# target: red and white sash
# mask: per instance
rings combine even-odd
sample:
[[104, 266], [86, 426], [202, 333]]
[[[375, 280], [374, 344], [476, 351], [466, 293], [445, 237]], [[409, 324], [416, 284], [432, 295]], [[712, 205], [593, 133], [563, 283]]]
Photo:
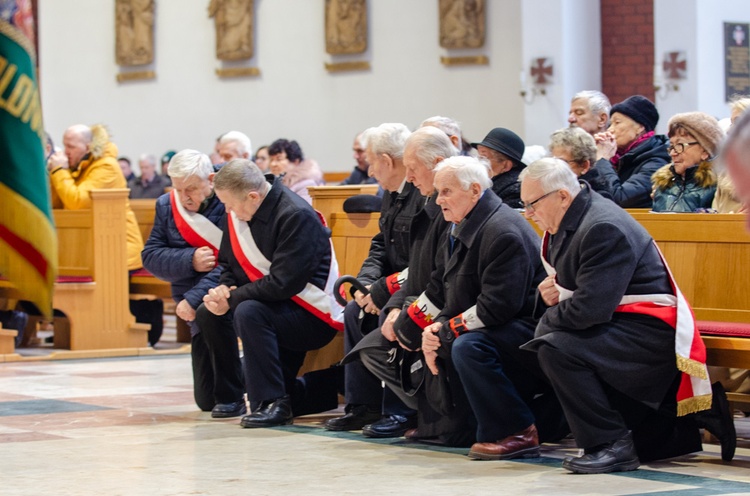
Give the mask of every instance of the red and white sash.
[[[682, 372], [681, 382], [677, 394], [678, 415], [680, 416], [710, 408], [712, 396], [710, 383], [706, 366], [706, 350], [697, 328], [691, 307], [680, 291], [666, 261], [655, 242], [655, 246], [669, 277], [674, 294], [624, 295], [615, 312], [643, 314], [658, 318], [675, 329], [675, 348], [677, 369]], [[548, 276], [556, 276], [556, 271], [548, 261], [549, 232], [545, 232], [542, 241], [541, 259]], [[555, 280], [555, 286], [560, 291], [559, 300], [562, 301], [572, 297], [575, 292], [562, 287]]]
[[[338, 276], [338, 267], [332, 242], [329, 241], [331, 249], [331, 263], [324, 291], [311, 283], [306, 284], [305, 288], [292, 298], [294, 302], [336, 330], [343, 331], [344, 327], [343, 318], [343, 308], [334, 298], [334, 284]], [[232, 251], [246, 274], [251, 281], [257, 280], [269, 274], [272, 264], [260, 251], [253, 237], [247, 222], [239, 221], [233, 211], [227, 215]]]
[[214, 256], [217, 257], [222, 237], [222, 230], [207, 218], [199, 213], [187, 211], [182, 205], [179, 199], [177, 192], [173, 189], [170, 193], [170, 199], [172, 210], [172, 214], [177, 228], [183, 238], [190, 245], [197, 248], [207, 246], [212, 248], [214, 252]]

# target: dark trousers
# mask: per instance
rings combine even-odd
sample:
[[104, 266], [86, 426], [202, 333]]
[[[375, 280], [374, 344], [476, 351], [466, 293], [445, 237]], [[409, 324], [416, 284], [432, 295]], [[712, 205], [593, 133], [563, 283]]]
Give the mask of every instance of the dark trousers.
[[276, 399], [292, 393], [298, 372], [307, 351], [318, 349], [331, 342], [337, 331], [292, 301], [274, 302], [264, 302], [249, 300], [240, 303], [235, 309], [233, 317], [234, 329], [243, 343], [245, 381], [251, 408], [257, 408], [261, 403]]
[[[521, 320], [513, 320], [500, 328], [484, 329], [468, 332], [458, 337], [453, 344], [451, 357], [478, 423], [477, 442], [495, 442], [524, 429], [537, 422], [530, 406], [535, 396], [542, 394], [552, 394], [551, 388], [544, 378], [543, 373], [537, 362], [535, 354], [520, 350], [519, 346], [533, 338], [534, 325]], [[558, 408], [557, 422], [553, 422], [557, 427], [562, 419], [562, 411]], [[536, 427], [543, 430], [543, 426]]]
[[401, 381], [397, 374], [397, 370], [392, 362], [392, 351], [393, 347], [378, 330], [363, 337], [360, 344], [360, 351], [359, 356], [362, 363], [369, 371], [385, 384], [406, 407], [414, 411], [418, 409], [418, 401], [416, 397], [407, 395], [401, 385]]
[[632, 430], [637, 452], [642, 461], [667, 458], [701, 450], [699, 430], [693, 416], [676, 417], [676, 394], [680, 377], [676, 371], [672, 385], [666, 394], [661, 407], [657, 410], [619, 392], [601, 380], [594, 369], [584, 362], [549, 344], [542, 344], [538, 351], [540, 365], [553, 385], [579, 447], [589, 450], [622, 437]]
[[211, 359], [211, 355], [205, 341], [202, 333], [199, 332], [191, 337], [191, 354], [194, 390], [194, 398], [197, 405], [202, 411], [211, 411], [217, 402], [214, 392], [214, 388], [216, 377]]
[[[202, 383], [206, 381], [206, 370], [210, 370], [213, 375], [212, 387], [215, 403], [232, 403], [242, 400], [245, 388], [243, 382], [242, 369], [236, 335], [234, 331], [231, 312], [221, 316], [216, 316], [207, 309], [202, 303], [196, 311], [196, 318], [195, 322], [201, 330], [200, 334], [208, 356], [202, 355], [200, 373]], [[194, 377], [196, 372], [194, 368]]]
[[[384, 414], [412, 415], [414, 411], [409, 408], [388, 388], [383, 389], [381, 380], [370, 372], [361, 361], [353, 361], [345, 364], [345, 394], [347, 403], [355, 405], [367, 405], [374, 409], [381, 408]], [[381, 313], [381, 317], [364, 313], [354, 300], [347, 304], [344, 311], [345, 331], [344, 351], [346, 355], [367, 335], [373, 332], [380, 333], [379, 327], [386, 315]]]

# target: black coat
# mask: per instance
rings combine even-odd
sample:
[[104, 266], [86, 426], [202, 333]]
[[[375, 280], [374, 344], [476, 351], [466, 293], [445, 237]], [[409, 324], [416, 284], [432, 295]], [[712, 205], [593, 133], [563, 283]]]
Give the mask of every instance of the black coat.
[[606, 383], [630, 397], [655, 407], [661, 403], [677, 372], [675, 356], [675, 330], [654, 317], [614, 311], [624, 295], [651, 294], [674, 294], [664, 265], [649, 233], [627, 213], [586, 186], [579, 193], [562, 219], [558, 232], [552, 236], [548, 251], [550, 262], [556, 271], [558, 284], [574, 292], [574, 296], [548, 308], [538, 296], [535, 312], [540, 318], [533, 341], [524, 345], [524, 349], [537, 349], [541, 341], [545, 342], [589, 364]]
[[667, 138], [662, 135], [656, 135], [649, 138], [622, 156], [618, 162], [616, 171], [609, 160], [601, 159], [596, 162], [595, 167], [609, 183], [613, 200], [623, 208], [650, 208], [652, 204], [651, 195], [652, 188], [651, 175], [664, 165], [672, 161], [667, 150]]
[[[202, 302], [203, 296], [207, 294], [208, 290], [218, 285], [220, 270], [218, 266], [209, 272], [195, 272], [192, 261], [196, 248], [186, 242], [175, 225], [169, 194], [163, 194], [156, 202], [153, 228], [142, 252], [143, 265], [148, 271], [160, 279], [170, 282], [173, 297], [176, 302], [186, 299], [192, 308], [196, 309]], [[216, 225], [220, 225], [225, 212], [224, 205], [213, 193], [199, 213]]]
[[523, 168], [519, 165], [515, 165], [510, 170], [502, 174], [497, 175], [492, 178], [493, 183], [492, 190], [505, 203], [512, 208], [524, 208], [520, 198], [520, 182], [517, 180]]
[[412, 218], [409, 237], [409, 272], [407, 282], [400, 290], [393, 294], [383, 309], [402, 308], [407, 297], [420, 295], [427, 287], [431, 280], [431, 275], [436, 266], [436, 254], [443, 235], [450, 225], [444, 220], [440, 207], [435, 204], [435, 195], [425, 199], [424, 207], [417, 212]]
[[453, 233], [456, 239], [452, 255], [449, 255], [448, 233], [444, 235], [438, 258], [438, 269], [432, 274], [437, 284], [429, 286], [438, 288], [437, 294], [427, 294], [429, 300], [442, 309], [435, 320], [444, 321], [468, 311], [476, 315], [486, 329], [503, 325], [512, 319], [532, 315], [537, 286], [545, 277], [540, 257], [540, 239], [527, 220], [495, 196], [485, 193], [465, 219], [458, 225]]
[[412, 220], [416, 213], [424, 207], [425, 199], [413, 185], [407, 182], [400, 193], [396, 192], [386, 192], [383, 197], [380, 220], [379, 219], [380, 232], [373, 237], [368, 256], [363, 263], [357, 278], [365, 285], [370, 284], [373, 301], [377, 307], [381, 308], [388, 303], [391, 295], [386, 283], [386, 277], [405, 269], [409, 265], [410, 232], [412, 225]]
[[[453, 233], [455, 240], [452, 255], [449, 248], [449, 232], [445, 232], [437, 255], [438, 265], [433, 274], [434, 283], [428, 287], [427, 296], [435, 305], [442, 309], [435, 320], [441, 322], [462, 314], [466, 320], [469, 313], [474, 314], [481, 322], [481, 328], [486, 332], [497, 331], [511, 320], [532, 316], [536, 286], [545, 278], [539, 252], [540, 239], [529, 223], [517, 212], [504, 203], [495, 195], [486, 192], [466, 218], [458, 225]], [[419, 397], [419, 430], [421, 435], [449, 436], [460, 439], [462, 431], [473, 437], [475, 428], [470, 407], [459, 377], [447, 355], [447, 343], [441, 348], [438, 366], [441, 372], [438, 377], [425, 373], [425, 393]], [[532, 327], [528, 327], [528, 339], [532, 338]], [[441, 388], [434, 384], [440, 381], [445, 382]]]
[[255, 214], [248, 223], [253, 238], [263, 256], [271, 262], [270, 273], [252, 283], [233, 254], [227, 224], [223, 226], [224, 234], [219, 254], [219, 262], [223, 269], [219, 284], [238, 287], [232, 293], [228, 301], [233, 311], [240, 302], [247, 300], [256, 300], [270, 302], [287, 300], [301, 291], [309, 283], [321, 289], [325, 289], [331, 262], [330, 230], [323, 225], [318, 215], [306, 201], [283, 185], [271, 175], [266, 175], [266, 179], [272, 186]]

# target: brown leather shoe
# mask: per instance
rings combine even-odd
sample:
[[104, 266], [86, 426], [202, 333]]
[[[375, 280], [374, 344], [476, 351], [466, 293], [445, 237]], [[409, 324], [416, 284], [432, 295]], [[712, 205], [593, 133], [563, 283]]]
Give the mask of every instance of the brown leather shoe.
[[519, 432], [494, 443], [477, 443], [473, 444], [468, 455], [470, 458], [480, 460], [501, 460], [517, 458], [534, 458], [539, 457], [539, 444], [537, 430], [533, 423], [530, 426]]

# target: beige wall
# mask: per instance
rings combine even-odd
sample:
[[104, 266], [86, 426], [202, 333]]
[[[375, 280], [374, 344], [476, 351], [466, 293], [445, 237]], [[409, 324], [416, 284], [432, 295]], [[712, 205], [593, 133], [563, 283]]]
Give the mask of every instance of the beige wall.
[[[526, 109], [519, 96], [519, 70], [522, 65], [521, 0], [488, 0], [488, 37], [484, 50], [449, 54], [438, 46], [438, 0], [369, 0], [370, 29], [369, 49], [364, 57], [373, 65], [371, 71], [330, 74], [323, 67], [332, 58], [325, 53], [323, 26], [324, 0], [256, 0], [257, 18], [256, 54], [253, 63], [263, 72], [260, 78], [225, 80], [215, 77], [214, 27], [207, 15], [208, 0], [161, 0], [157, 1], [155, 80], [119, 84], [115, 78], [118, 71], [114, 58], [114, 1], [90, 0], [39, 0], [41, 86], [45, 124], [58, 144], [67, 124], [106, 122], [120, 150], [134, 159], [143, 152], [160, 154], [168, 149], [195, 148], [209, 152], [217, 135], [232, 128], [248, 133], [255, 147], [281, 137], [298, 139], [307, 156], [318, 159], [325, 171], [346, 170], [353, 166], [350, 149], [352, 137], [361, 129], [388, 121], [403, 122], [413, 128], [424, 118], [439, 113], [462, 121], [467, 138], [479, 141], [492, 126], [510, 127], [524, 136]], [[440, 56], [468, 54], [487, 54], [490, 66], [448, 68], [440, 64]]]

